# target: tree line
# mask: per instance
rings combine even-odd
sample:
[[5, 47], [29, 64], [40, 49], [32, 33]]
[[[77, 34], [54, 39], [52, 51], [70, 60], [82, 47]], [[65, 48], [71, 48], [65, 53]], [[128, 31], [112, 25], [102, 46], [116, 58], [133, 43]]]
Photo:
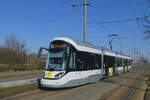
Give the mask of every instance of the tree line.
[[17, 70], [27, 70], [31, 69], [29, 70], [36, 69], [43, 69], [45, 62], [44, 60], [39, 59], [35, 53], [30, 53], [28, 52], [26, 43], [21, 41], [17, 39], [15, 35], [11, 35], [5, 38], [4, 43], [0, 46], [0, 71]]

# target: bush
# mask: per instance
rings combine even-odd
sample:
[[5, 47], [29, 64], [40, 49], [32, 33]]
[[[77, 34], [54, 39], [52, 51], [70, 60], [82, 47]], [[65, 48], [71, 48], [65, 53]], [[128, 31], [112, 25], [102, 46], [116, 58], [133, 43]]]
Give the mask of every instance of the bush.
[[30, 70], [43, 70], [45, 67], [45, 62], [41, 62], [43, 61], [39, 62], [35, 64], [4, 64], [0, 63], [0, 72], [13, 70], [16, 71]]
[[0, 72], [9, 71], [10, 69], [9, 70], [9, 65], [5, 64], [0, 64]]

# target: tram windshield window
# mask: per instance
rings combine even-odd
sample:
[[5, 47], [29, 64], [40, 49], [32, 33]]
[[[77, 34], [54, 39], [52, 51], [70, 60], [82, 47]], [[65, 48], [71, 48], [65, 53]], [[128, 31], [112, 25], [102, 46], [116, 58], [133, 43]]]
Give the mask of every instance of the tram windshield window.
[[46, 70], [53, 71], [60, 71], [65, 70], [65, 48], [52, 48], [51, 50], [50, 48], [49, 55], [47, 62]]

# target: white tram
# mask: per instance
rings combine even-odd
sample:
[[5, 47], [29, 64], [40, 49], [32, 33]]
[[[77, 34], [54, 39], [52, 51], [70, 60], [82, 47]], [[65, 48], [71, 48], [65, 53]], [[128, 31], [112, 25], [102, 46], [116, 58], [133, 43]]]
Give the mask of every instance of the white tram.
[[131, 57], [126, 56], [112, 51], [105, 48], [99, 47], [87, 42], [83, 42], [64, 37], [59, 37], [52, 40], [48, 49], [44, 48], [40, 48], [39, 55], [41, 55], [42, 49], [44, 49], [48, 52], [48, 56], [44, 74], [40, 80], [39, 82], [39, 86], [42, 87], [57, 88], [72, 87], [95, 82], [102, 78], [107, 76], [111, 76], [115, 74], [120, 74], [123, 72], [127, 72], [131, 67], [131, 61], [132, 61]]

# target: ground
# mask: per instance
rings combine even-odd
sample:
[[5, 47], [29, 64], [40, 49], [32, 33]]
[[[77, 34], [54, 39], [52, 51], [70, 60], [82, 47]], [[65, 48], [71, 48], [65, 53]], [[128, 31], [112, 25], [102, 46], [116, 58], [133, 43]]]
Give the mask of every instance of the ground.
[[[147, 76], [150, 75], [150, 67], [146, 65], [145, 66], [137, 67], [133, 68], [130, 72], [124, 73], [120, 75], [116, 75], [99, 81], [95, 83], [89, 84], [82, 86], [74, 88], [65, 89], [57, 90], [54, 89], [40, 90], [38, 88], [30, 89], [27, 91], [14, 94], [10, 96], [4, 97], [1, 99], [8, 100], [123, 100], [143, 100], [146, 90], [146, 86]], [[146, 100], [148, 100], [147, 98]]]

